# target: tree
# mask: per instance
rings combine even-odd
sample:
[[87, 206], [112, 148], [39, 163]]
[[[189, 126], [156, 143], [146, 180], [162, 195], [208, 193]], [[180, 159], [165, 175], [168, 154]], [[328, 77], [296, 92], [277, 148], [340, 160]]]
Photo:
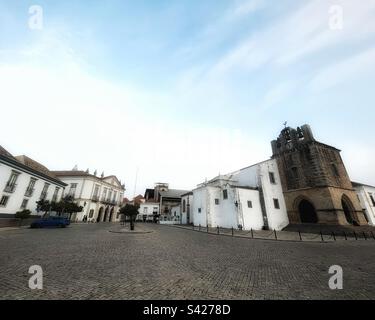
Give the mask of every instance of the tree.
[[59, 216], [65, 213], [69, 214], [69, 219], [71, 219], [71, 215], [74, 213], [82, 212], [83, 208], [82, 206], [78, 206], [74, 201], [74, 198], [70, 196], [65, 196], [67, 197], [62, 198], [60, 202], [51, 202], [47, 200], [41, 200], [37, 201], [37, 212], [41, 211], [45, 214], [47, 214], [47, 212], [52, 211], [57, 212]]
[[44, 200], [42, 199], [36, 202], [38, 207], [36, 208], [37, 212], [44, 212], [44, 215], [51, 210], [51, 204], [48, 200]]
[[15, 217], [15, 218], [20, 219], [20, 225], [22, 225], [22, 221], [25, 219], [29, 218], [31, 214], [31, 211], [26, 209], [21, 211], [16, 212]]
[[69, 215], [69, 219], [71, 219], [72, 214], [75, 213], [82, 212], [83, 208], [82, 206], [78, 206], [74, 201], [74, 198], [70, 196], [65, 196], [67, 197], [62, 198], [60, 202], [54, 204], [54, 211], [58, 212], [59, 214], [60, 215], [64, 213], [68, 213]]
[[133, 232], [134, 228], [134, 221], [139, 212], [138, 213], [139, 206], [137, 205], [126, 204], [125, 206], [120, 209], [120, 214], [122, 214], [129, 218], [130, 220], [130, 228]]

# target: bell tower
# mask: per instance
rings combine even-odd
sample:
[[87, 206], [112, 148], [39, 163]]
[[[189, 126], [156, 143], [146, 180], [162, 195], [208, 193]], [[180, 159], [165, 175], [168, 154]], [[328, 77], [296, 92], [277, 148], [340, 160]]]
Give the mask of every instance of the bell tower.
[[285, 127], [277, 139], [271, 142], [273, 154], [272, 158], [276, 159], [278, 166], [290, 223], [308, 223], [339, 224], [344, 225], [349, 224], [356, 225], [367, 224], [355, 192], [338, 149], [320, 142], [316, 141], [309, 125], [305, 125], [295, 128]]

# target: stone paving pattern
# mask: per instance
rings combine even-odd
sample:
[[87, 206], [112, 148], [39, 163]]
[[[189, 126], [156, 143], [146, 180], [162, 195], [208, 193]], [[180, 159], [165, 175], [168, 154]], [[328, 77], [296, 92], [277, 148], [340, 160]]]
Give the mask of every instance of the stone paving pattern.
[[[129, 234], [108, 232], [119, 226], [111, 224], [77, 224], [65, 229], [21, 229], [0, 231], [0, 299], [375, 299], [375, 241], [343, 241], [324, 243], [257, 240], [220, 236], [178, 228], [149, 224], [141, 225], [142, 229], [153, 231], [147, 234]], [[328, 288], [329, 266], [338, 264], [344, 268], [344, 290], [334, 291]], [[28, 288], [28, 270], [31, 265], [41, 265], [44, 271], [44, 290], [32, 290]]]

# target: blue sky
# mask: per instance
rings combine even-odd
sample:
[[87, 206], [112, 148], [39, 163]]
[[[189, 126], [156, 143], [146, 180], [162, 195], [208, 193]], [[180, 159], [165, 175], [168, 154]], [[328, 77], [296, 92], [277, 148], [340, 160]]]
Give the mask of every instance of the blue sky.
[[[266, 159], [271, 155], [270, 141], [278, 135], [285, 120], [292, 126], [310, 123], [318, 140], [341, 148], [351, 178], [375, 185], [373, 136], [375, 49], [375, 0], [329, 0], [302, 1], [292, 0], [275, 1], [257, 0], [197, 0], [89, 1], [0, 1], [0, 84], [2, 88], [2, 118], [11, 120], [1, 125], [1, 144], [14, 154], [25, 153], [52, 169], [70, 169], [76, 164], [81, 168], [116, 174], [126, 183], [129, 197], [134, 194], [135, 172], [140, 171], [135, 193], [143, 193], [144, 188], [158, 181], [170, 182], [172, 187], [189, 189], [207, 178]], [[36, 4], [43, 8], [43, 27], [40, 31], [28, 28], [29, 7]], [[331, 28], [331, 22], [338, 5], [342, 10], [342, 29]]]

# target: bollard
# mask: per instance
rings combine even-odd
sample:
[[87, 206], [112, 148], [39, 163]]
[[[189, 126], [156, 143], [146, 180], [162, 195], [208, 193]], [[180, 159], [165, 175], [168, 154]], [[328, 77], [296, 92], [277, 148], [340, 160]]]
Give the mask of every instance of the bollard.
[[322, 231], [320, 231], [321, 239], [323, 243], [324, 241], [324, 239]]
[[209, 228], [207, 223], [207, 233], [209, 233]]
[[254, 238], [253, 231], [252, 227], [251, 229], [251, 234], [252, 240]]
[[343, 232], [345, 239], [346, 240], [347, 240], [347, 236], [345, 231]]
[[298, 231], [299, 235], [300, 241], [302, 241], [302, 236], [300, 230]]
[[364, 231], [363, 233], [364, 238], [367, 242], [367, 237]]
[[277, 235], [277, 233], [275, 229], [274, 230], [275, 239], [278, 240]]
[[334, 241], [336, 241], [336, 237], [334, 232], [332, 232], [332, 234]]
[[232, 238], [234, 235], [234, 228], [232, 226]]
[[201, 224], [199, 224], [199, 231], [201, 231]]
[[358, 240], [356, 232], [354, 231], [353, 233], [355, 237], [356, 240]]
[[220, 234], [220, 229], [218, 225], [217, 228], [217, 234]]

